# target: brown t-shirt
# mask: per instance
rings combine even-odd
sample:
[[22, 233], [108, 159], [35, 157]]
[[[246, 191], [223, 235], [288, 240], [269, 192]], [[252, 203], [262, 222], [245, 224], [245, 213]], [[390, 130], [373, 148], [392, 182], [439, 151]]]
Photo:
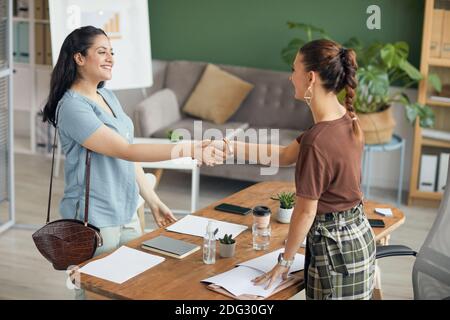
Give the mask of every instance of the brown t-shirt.
[[348, 113], [336, 120], [319, 122], [303, 133], [296, 139], [300, 145], [300, 149], [296, 166], [296, 195], [302, 197], [318, 201], [318, 214], [347, 210], [355, 206], [362, 200], [361, 183], [361, 164], [363, 145], [353, 132], [351, 119]]

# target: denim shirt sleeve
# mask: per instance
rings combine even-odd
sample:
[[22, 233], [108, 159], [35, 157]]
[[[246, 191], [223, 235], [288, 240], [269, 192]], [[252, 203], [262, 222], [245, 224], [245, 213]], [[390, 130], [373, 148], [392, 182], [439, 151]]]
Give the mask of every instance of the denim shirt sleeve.
[[103, 124], [98, 118], [91, 106], [87, 103], [79, 99], [69, 98], [62, 101], [59, 107], [58, 122], [58, 126], [59, 130], [64, 132], [67, 136], [71, 138], [81, 145], [89, 137]]

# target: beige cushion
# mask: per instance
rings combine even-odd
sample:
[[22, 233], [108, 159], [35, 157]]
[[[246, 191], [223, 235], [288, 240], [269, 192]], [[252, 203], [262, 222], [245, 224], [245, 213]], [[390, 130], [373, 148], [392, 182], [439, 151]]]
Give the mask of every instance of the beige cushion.
[[250, 83], [246, 82], [235, 76], [222, 70], [216, 66], [208, 64], [201, 78], [183, 108], [184, 112], [202, 119], [211, 121], [217, 124], [223, 124], [235, 113], [245, 98], [254, 86]]

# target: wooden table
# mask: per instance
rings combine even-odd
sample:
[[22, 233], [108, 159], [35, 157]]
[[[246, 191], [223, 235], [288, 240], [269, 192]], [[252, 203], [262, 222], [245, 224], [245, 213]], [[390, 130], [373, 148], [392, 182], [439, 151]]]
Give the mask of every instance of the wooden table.
[[[81, 273], [81, 286], [86, 290], [87, 298], [132, 299], [172, 299], [176, 300], [193, 299], [208, 300], [231, 299], [223, 295], [209, 290], [201, 280], [229, 270], [239, 263], [256, 257], [284, 246], [284, 241], [287, 235], [289, 225], [278, 223], [274, 217], [278, 207], [278, 202], [269, 198], [283, 191], [294, 191], [294, 184], [286, 182], [262, 182], [249, 187], [196, 212], [195, 215], [207, 217], [239, 224], [247, 225], [249, 228], [237, 237], [236, 255], [232, 258], [217, 258], [215, 265], [207, 265], [202, 262], [202, 249], [181, 260], [165, 256], [166, 260], [160, 264], [121, 284], [114, 283]], [[254, 207], [258, 205], [269, 206], [273, 213], [271, 219], [272, 235], [269, 249], [265, 251], [255, 251], [252, 246], [252, 236], [251, 231], [252, 215], [243, 216], [221, 212], [214, 210], [214, 206], [222, 202], [226, 202], [247, 207]], [[377, 241], [382, 241], [404, 222], [404, 215], [400, 210], [393, 208], [394, 217], [390, 218], [382, 217], [374, 213], [374, 207], [388, 207], [390, 206], [368, 201], [365, 204], [366, 213], [369, 218], [382, 218], [385, 222], [385, 227], [374, 229]], [[167, 235], [174, 238], [188, 241], [202, 246], [203, 238], [170, 232], [163, 229], [158, 229], [128, 243], [129, 247], [139, 249], [142, 242], [160, 235]], [[271, 299], [288, 299], [303, 289], [303, 283], [288, 288], [272, 296]], [[107, 254], [103, 254], [89, 261], [101, 258]], [[299, 253], [304, 253], [304, 249], [300, 248]]]

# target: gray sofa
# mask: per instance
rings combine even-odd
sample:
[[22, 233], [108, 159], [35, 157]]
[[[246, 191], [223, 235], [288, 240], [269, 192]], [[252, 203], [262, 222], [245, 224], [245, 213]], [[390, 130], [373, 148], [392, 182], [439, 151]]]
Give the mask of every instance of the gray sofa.
[[[294, 89], [289, 79], [290, 73], [227, 65], [217, 65], [222, 69], [254, 85], [254, 87], [233, 116], [224, 125], [216, 125], [206, 121], [202, 122], [203, 131], [209, 128], [217, 128], [223, 132], [227, 129], [279, 129], [279, 140], [281, 145], [286, 145], [293, 141], [301, 132], [310, 127], [313, 123], [311, 112], [306, 104], [294, 99]], [[169, 130], [184, 128], [192, 132], [194, 121], [199, 120], [184, 114], [181, 110], [200, 78], [207, 63], [203, 62], [153, 60], [153, 71], [154, 83], [148, 93], [149, 97], [137, 104], [133, 110], [133, 114], [137, 136], [161, 138], [166, 138]], [[261, 166], [256, 164], [244, 165], [235, 165], [222, 165], [214, 167], [201, 167], [201, 174], [213, 176], [252, 181], [280, 180], [293, 181], [294, 166], [280, 168], [276, 175], [261, 175]]]

